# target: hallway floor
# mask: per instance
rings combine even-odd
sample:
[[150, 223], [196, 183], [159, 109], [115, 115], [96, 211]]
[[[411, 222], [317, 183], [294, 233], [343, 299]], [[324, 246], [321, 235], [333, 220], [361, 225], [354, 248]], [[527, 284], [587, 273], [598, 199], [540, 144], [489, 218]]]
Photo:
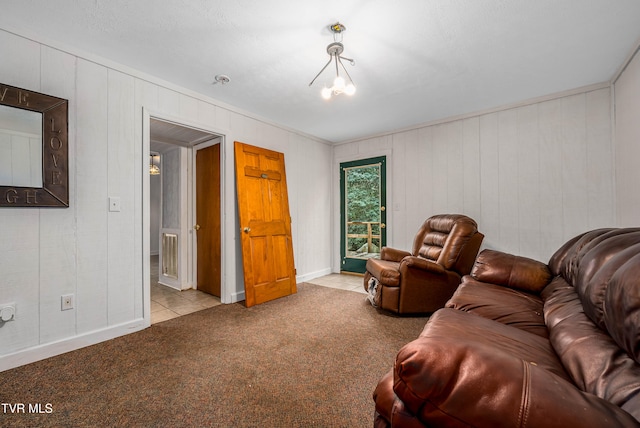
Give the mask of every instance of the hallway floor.
[[151, 256], [151, 324], [160, 322], [205, 309], [221, 304], [221, 302], [219, 298], [195, 289], [190, 289], [181, 291], [158, 283], [159, 275], [159, 256]]
[[151, 324], [164, 321], [221, 304], [220, 299], [216, 297], [200, 291], [192, 289], [180, 291], [157, 283], [151, 283]]
[[[181, 291], [158, 283], [158, 256], [152, 256], [151, 261], [151, 324], [160, 322], [205, 309], [221, 304], [220, 299], [216, 297], [200, 291], [192, 289]], [[363, 288], [363, 280], [362, 276], [346, 274], [331, 274], [308, 281], [307, 282], [312, 284], [362, 293], [366, 294]]]

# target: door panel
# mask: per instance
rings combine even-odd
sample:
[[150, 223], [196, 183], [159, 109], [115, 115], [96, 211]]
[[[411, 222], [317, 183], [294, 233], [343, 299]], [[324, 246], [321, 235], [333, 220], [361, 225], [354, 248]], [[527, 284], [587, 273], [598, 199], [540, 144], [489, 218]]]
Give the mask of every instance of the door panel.
[[196, 225], [197, 251], [197, 289], [218, 297], [221, 297], [221, 242], [220, 195], [220, 144], [196, 151]]
[[291, 233], [291, 221], [289, 211], [284, 160], [284, 154], [236, 142], [235, 146], [237, 191], [245, 287], [246, 306], [248, 307], [297, 292]]
[[340, 164], [341, 178], [341, 271], [360, 273], [364, 273], [366, 269], [366, 259], [371, 258], [378, 258], [382, 246], [386, 245], [386, 157], [373, 158], [343, 163]]

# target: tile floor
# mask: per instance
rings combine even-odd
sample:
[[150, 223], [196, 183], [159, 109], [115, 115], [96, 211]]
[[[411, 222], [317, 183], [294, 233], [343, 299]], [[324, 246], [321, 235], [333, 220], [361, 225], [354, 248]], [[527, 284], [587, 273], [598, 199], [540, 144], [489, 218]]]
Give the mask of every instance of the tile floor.
[[151, 324], [160, 322], [205, 309], [221, 304], [220, 299], [207, 293], [192, 289], [181, 291], [158, 283], [158, 256], [151, 256]]
[[151, 323], [153, 324], [212, 307], [221, 304], [220, 299], [216, 297], [200, 291], [192, 289], [180, 291], [157, 283], [151, 283]]
[[[192, 289], [180, 291], [158, 283], [158, 256], [151, 258], [151, 323], [153, 324], [212, 307], [221, 304], [220, 299], [216, 297], [200, 291]], [[308, 281], [307, 282], [312, 284], [362, 293], [366, 294], [363, 288], [363, 276], [347, 274], [330, 274], [325, 276]]]
[[307, 281], [309, 283], [322, 286], [352, 291], [364, 294], [367, 294], [363, 287], [363, 276], [359, 275], [333, 273], [328, 275]]

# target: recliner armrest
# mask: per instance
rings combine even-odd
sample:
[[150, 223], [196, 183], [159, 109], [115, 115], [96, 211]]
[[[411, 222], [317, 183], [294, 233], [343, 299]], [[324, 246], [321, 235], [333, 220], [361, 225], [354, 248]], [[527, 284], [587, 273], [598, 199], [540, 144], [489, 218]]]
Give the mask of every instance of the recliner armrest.
[[535, 293], [540, 293], [552, 279], [552, 275], [547, 265], [541, 262], [528, 258], [514, 255], [494, 250], [485, 249], [478, 256], [470, 275], [476, 280]]
[[402, 259], [400, 269], [402, 269], [402, 264], [410, 268], [420, 269], [425, 271], [429, 271], [433, 273], [440, 274], [445, 274], [446, 272], [445, 268], [441, 265], [432, 261], [420, 257], [412, 256], [407, 256]]
[[383, 260], [387, 260], [391, 261], [400, 262], [403, 258], [407, 256], [411, 256], [410, 252], [393, 248], [387, 247], [382, 247], [380, 257]]

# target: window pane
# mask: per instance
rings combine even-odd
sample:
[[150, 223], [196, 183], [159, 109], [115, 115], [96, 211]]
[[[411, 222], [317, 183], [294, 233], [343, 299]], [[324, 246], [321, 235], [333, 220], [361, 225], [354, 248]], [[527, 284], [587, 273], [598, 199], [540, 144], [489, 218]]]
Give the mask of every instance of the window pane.
[[345, 200], [347, 222], [346, 253], [347, 257], [364, 258], [377, 257], [380, 251], [380, 223], [381, 219], [380, 200], [380, 164], [350, 168], [345, 171], [346, 187], [346, 202]]

